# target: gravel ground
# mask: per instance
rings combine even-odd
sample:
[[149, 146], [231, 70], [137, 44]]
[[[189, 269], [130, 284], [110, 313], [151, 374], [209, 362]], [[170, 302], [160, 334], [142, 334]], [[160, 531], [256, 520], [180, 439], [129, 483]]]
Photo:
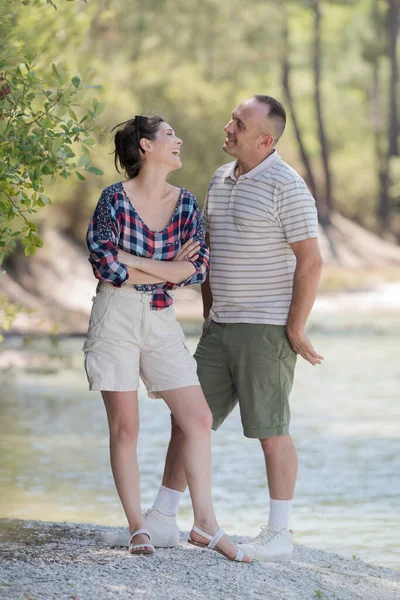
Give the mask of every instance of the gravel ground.
[[170, 600], [293, 600], [333, 599], [338, 600], [394, 600], [400, 598], [400, 572], [369, 565], [358, 560], [348, 560], [338, 555], [299, 546], [295, 547], [293, 560], [288, 563], [255, 563], [248, 565], [230, 562], [214, 552], [195, 548], [186, 543], [184, 534], [179, 548], [158, 550], [154, 556], [130, 556], [124, 548], [112, 548], [100, 540], [105, 533], [116, 533], [124, 530], [92, 525], [9, 520], [0, 520], [0, 597], [9, 600], [40, 600], [44, 599], [71, 600], [135, 599]]

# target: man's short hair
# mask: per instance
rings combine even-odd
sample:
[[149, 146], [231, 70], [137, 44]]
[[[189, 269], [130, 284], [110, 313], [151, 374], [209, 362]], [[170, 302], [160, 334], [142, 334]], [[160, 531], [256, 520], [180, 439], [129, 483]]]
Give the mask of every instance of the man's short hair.
[[278, 140], [282, 135], [285, 129], [286, 123], [286, 112], [283, 106], [279, 101], [272, 97], [267, 95], [255, 95], [254, 98], [259, 102], [265, 104], [269, 107], [267, 118], [273, 121], [275, 132], [275, 139]]

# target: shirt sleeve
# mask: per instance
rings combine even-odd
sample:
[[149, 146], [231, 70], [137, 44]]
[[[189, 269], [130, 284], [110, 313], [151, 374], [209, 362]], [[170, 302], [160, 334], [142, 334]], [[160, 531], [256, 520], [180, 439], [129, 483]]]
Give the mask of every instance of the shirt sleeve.
[[309, 191], [304, 180], [299, 178], [288, 183], [279, 193], [277, 202], [276, 215], [278, 220], [282, 226], [287, 240], [289, 244], [311, 238], [318, 237], [318, 218], [315, 200]]
[[208, 189], [203, 208], [202, 219], [202, 223], [203, 229], [205, 233], [209, 233], [210, 231], [210, 226], [208, 208], [208, 203], [209, 195], [211, 187], [211, 182]]
[[120, 234], [120, 229], [118, 221], [116, 217], [116, 209], [110, 202], [109, 195], [105, 189], [99, 200], [89, 225], [86, 238], [87, 246], [90, 252], [89, 261], [91, 263], [95, 277], [101, 281], [108, 282], [116, 286], [120, 286], [127, 281], [129, 276], [126, 266], [117, 261], [118, 249], [118, 242]]
[[180, 283], [178, 287], [182, 287], [193, 284], [200, 284], [204, 282], [208, 273], [210, 261], [210, 256], [209, 249], [205, 241], [205, 235], [202, 223], [202, 218], [197, 201], [193, 196], [193, 211], [189, 218], [187, 226], [187, 232], [184, 239], [182, 239], [182, 244], [192, 238], [201, 244], [198, 254], [198, 257], [195, 261], [189, 260], [194, 265], [196, 272], [188, 279]]

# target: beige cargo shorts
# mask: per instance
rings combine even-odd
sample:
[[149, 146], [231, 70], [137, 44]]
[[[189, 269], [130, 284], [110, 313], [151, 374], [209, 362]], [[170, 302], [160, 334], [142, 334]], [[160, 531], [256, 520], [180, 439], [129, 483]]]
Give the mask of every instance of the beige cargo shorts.
[[97, 293], [93, 301], [87, 337], [83, 347], [85, 357], [84, 362], [90, 390], [105, 391], [136, 391], [139, 387], [140, 376], [151, 398], [161, 398], [158, 392], [200, 384], [197, 375], [197, 366], [186, 344], [183, 331], [176, 319], [173, 305], [161, 310], [152, 310], [150, 306], [152, 292], [140, 292], [131, 287], [117, 287], [103, 282], [98, 285]]

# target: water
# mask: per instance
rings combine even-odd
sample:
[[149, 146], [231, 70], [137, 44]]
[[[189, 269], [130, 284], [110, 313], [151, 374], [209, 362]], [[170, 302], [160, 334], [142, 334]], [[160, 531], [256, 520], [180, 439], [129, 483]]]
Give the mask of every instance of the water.
[[[322, 333], [312, 336], [316, 349], [325, 356], [325, 364], [317, 369], [299, 360], [292, 398], [292, 433], [298, 449], [300, 466], [292, 524], [297, 543], [337, 552], [348, 557], [356, 556], [368, 562], [399, 568], [400, 483], [399, 388], [399, 334], [364, 332], [353, 333]], [[64, 357], [63, 368], [54, 372], [49, 358], [49, 369], [33, 369], [17, 374], [11, 370], [1, 376], [0, 401], [1, 418], [0, 429], [0, 517], [99, 523], [109, 525], [122, 525], [126, 523], [113, 485], [108, 456], [108, 434], [104, 409], [99, 393], [88, 391], [82, 366], [81, 339], [62, 340], [54, 355]], [[213, 488], [217, 514], [221, 524], [229, 532], [242, 535], [256, 534], [269, 515], [264, 463], [258, 441], [243, 438], [239, 414], [236, 409], [219, 432], [213, 435]], [[148, 399], [142, 387], [140, 394], [141, 428], [139, 446], [143, 508], [151, 505], [161, 479], [164, 458], [169, 436], [169, 413], [163, 402]], [[187, 493], [181, 504], [178, 521], [182, 529], [188, 529], [193, 521]], [[36, 341], [22, 352], [34, 359], [43, 349], [48, 351], [43, 342]], [[192, 335], [187, 340], [194, 351], [198, 336]]]

